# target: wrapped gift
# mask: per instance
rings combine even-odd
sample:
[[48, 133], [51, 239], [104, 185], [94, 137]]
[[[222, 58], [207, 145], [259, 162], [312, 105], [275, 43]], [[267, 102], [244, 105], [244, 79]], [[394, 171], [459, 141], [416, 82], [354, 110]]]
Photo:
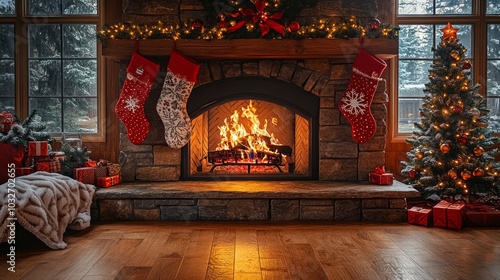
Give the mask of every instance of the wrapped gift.
[[388, 173], [385, 171], [385, 167], [379, 167], [375, 168], [375, 171], [369, 173], [369, 182], [373, 184], [382, 185], [392, 185], [393, 183], [393, 175], [392, 173]]
[[55, 152], [50, 152], [49, 155], [51, 159], [55, 159], [63, 161], [65, 158], [65, 152], [61, 151], [53, 151]]
[[433, 222], [434, 226], [443, 227], [447, 227], [447, 209], [452, 203], [448, 201], [443, 200], [436, 204], [433, 208]]
[[117, 175], [121, 176], [121, 168], [120, 164], [116, 164], [113, 163], [106, 165], [107, 171], [108, 176], [112, 176]]
[[481, 204], [477, 205], [473, 204], [466, 204], [466, 222], [468, 226], [500, 226], [500, 209], [490, 205]]
[[51, 159], [50, 164], [50, 172], [55, 173], [57, 173], [61, 171], [61, 161], [58, 159]]
[[0, 142], [0, 184], [7, 182], [9, 178], [9, 171], [13, 163], [17, 167], [22, 167], [24, 159], [25, 151], [24, 147], [21, 145], [15, 146], [9, 143]]
[[109, 176], [108, 175], [107, 172], [107, 168], [103, 166], [104, 167], [95, 167], [95, 180], [97, 183], [98, 178], [105, 177]]
[[415, 206], [409, 209], [408, 210], [408, 223], [413, 224], [426, 226], [430, 226], [432, 221], [432, 209], [430, 208], [424, 208]]
[[41, 171], [50, 172], [50, 169], [51, 161], [38, 161], [35, 163], [35, 167], [36, 171]]
[[37, 156], [47, 156], [49, 155], [48, 142], [46, 141], [29, 141], [28, 144], [28, 156], [34, 157]]
[[78, 181], [82, 182], [86, 184], [95, 184], [95, 168], [93, 167], [82, 167], [78, 168], [74, 168], [73, 171], [73, 178]]
[[97, 162], [95, 161], [87, 161], [83, 163], [85, 167], [95, 167], [97, 166]]
[[120, 183], [120, 176], [118, 175], [113, 175], [115, 176], [102, 177], [98, 178], [97, 181], [97, 186], [106, 188], [117, 184]]
[[31, 167], [18, 167], [20, 168], [16, 168], [15, 171], [16, 177], [30, 174], [34, 172], [34, 169]]
[[4, 111], [0, 113], [0, 132], [4, 133], [8, 133], [11, 128], [12, 124], [14, 124], [13, 121], [13, 115], [5, 111]]
[[446, 210], [447, 222], [447, 227], [449, 228], [458, 229], [462, 229], [465, 223], [466, 213], [466, 209], [465, 204], [463, 201], [459, 201], [449, 205]]

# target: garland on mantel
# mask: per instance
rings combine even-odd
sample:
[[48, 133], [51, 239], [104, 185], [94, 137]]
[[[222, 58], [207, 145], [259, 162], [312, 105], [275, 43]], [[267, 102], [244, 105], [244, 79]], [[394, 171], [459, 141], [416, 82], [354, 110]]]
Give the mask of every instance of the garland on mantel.
[[[359, 19], [353, 16], [346, 18], [342, 17], [338, 18], [320, 19], [309, 25], [303, 27], [295, 20], [289, 20], [291, 14], [298, 15], [301, 9], [315, 4], [316, 0], [307, 0], [299, 6], [293, 4], [301, 1], [271, 0], [270, 4], [263, 0], [242, 0], [241, 3], [234, 1], [214, 1], [214, 9], [208, 12], [217, 15], [216, 23], [211, 20], [206, 24], [198, 19], [186, 21], [179, 25], [167, 24], [160, 21], [155, 24], [131, 23], [121, 23], [105, 25], [102, 30], [97, 33], [98, 40], [104, 41], [111, 39], [132, 39], [136, 40], [149, 39], [232, 39], [241, 38], [290, 39], [323, 38], [329, 39], [338, 38], [348, 39], [363, 36], [370, 38], [382, 38], [397, 39], [399, 35], [399, 28], [381, 22], [375, 18], [371, 19], [367, 25], [363, 25]], [[290, 15], [285, 16], [287, 10]], [[208, 2], [204, 1], [206, 8]]]

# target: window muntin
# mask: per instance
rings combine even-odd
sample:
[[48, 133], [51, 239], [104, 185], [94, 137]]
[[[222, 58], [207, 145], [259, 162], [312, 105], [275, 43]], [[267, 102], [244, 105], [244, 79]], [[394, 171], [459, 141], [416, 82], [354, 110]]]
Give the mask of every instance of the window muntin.
[[97, 15], [97, 0], [53, 0], [49, 1], [45, 0], [28, 0], [28, 14], [36, 16], [52, 15]]
[[398, 11], [398, 15], [453, 15], [458, 14], [463, 15], [472, 14], [472, 0], [399, 0]]
[[15, 58], [14, 29], [14, 24], [0, 24], [0, 111], [6, 111], [10, 113], [15, 113]]

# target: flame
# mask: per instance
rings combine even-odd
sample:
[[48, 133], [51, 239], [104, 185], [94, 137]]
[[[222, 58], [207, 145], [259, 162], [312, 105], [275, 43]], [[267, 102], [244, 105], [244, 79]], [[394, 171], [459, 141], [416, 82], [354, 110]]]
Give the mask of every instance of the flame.
[[[267, 143], [275, 144], [279, 144], [279, 140], [275, 138], [274, 134], [268, 132], [267, 130], [268, 122], [266, 118], [263, 125], [256, 114], [257, 109], [253, 105], [251, 99], [247, 107], [241, 107], [241, 114], [236, 109], [230, 117], [224, 119], [224, 125], [218, 127], [220, 132], [220, 136], [221, 140], [216, 150], [228, 150], [240, 148], [255, 152], [262, 151], [270, 151]], [[240, 117], [246, 119], [248, 124], [247, 127], [242, 123], [240, 121]], [[277, 118], [272, 118], [272, 124], [277, 125]]]

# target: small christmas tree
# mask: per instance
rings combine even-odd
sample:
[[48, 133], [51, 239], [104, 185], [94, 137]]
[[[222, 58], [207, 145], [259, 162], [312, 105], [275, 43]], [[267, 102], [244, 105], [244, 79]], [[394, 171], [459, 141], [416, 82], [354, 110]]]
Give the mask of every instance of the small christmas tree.
[[441, 30], [443, 34], [440, 44], [432, 50], [434, 54], [434, 59], [429, 71], [429, 83], [425, 84], [423, 104], [420, 110], [421, 123], [414, 123], [417, 129], [406, 141], [411, 144], [411, 150], [407, 153], [408, 161], [402, 161], [402, 174], [407, 177], [404, 182], [410, 184], [420, 192], [423, 198], [441, 198], [446, 197], [459, 198], [464, 195], [472, 199], [497, 197], [500, 193], [499, 170], [500, 165], [494, 158], [498, 151], [490, 147], [497, 142], [497, 137], [491, 137], [491, 132], [488, 128], [487, 109], [486, 99], [478, 93], [479, 85], [474, 85], [470, 78], [472, 65], [465, 57], [466, 49], [459, 41], [456, 34], [458, 28], [453, 28], [449, 22], [446, 27]]
[[45, 124], [42, 122], [41, 117], [37, 114], [36, 110], [33, 110], [29, 117], [22, 122], [20, 122], [18, 115], [14, 115], [13, 120], [14, 123], [11, 128], [6, 134], [0, 132], [0, 142], [9, 143], [15, 146], [22, 146], [27, 147], [29, 141], [48, 141], [49, 143], [53, 142], [53, 138], [51, 137], [49, 133], [44, 131], [46, 128]]

